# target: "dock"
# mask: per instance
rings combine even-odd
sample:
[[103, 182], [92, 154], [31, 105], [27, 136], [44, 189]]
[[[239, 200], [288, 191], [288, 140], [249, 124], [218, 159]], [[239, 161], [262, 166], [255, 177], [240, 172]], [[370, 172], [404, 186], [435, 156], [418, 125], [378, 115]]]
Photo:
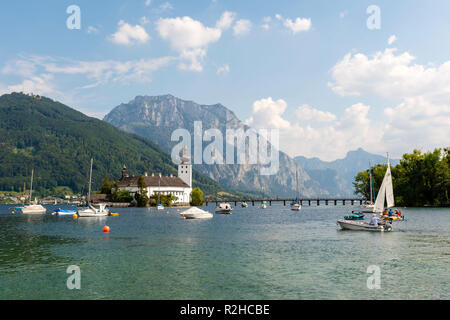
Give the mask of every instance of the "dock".
[[[359, 205], [367, 204], [368, 200], [360, 198], [300, 198], [296, 199], [303, 205], [307, 205], [306, 204], [310, 206], [315, 204], [316, 206], [323, 205]], [[245, 202], [249, 204], [255, 205], [255, 203], [260, 203], [265, 202], [271, 206], [273, 202], [274, 203], [283, 203], [284, 206], [289, 205], [291, 202], [297, 200], [294, 198], [263, 198], [259, 199], [205, 199], [204, 201], [206, 206], [210, 203], [215, 203], [216, 205], [221, 202], [234, 203], [235, 207], [239, 203]]]

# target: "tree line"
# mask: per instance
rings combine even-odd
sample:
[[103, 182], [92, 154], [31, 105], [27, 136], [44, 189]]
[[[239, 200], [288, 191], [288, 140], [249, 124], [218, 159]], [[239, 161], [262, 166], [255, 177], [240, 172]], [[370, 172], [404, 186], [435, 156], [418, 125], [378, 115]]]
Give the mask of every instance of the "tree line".
[[[450, 206], [450, 147], [442, 148], [437, 148], [430, 152], [421, 153], [418, 149], [409, 154], [404, 154], [398, 165], [391, 167], [395, 201], [396, 205], [405, 206]], [[355, 189], [355, 193], [362, 195], [365, 199], [370, 199], [370, 174], [368, 170], [357, 173], [354, 184]], [[372, 167], [375, 195], [376, 195], [384, 177], [387, 168], [387, 164], [380, 164]]]

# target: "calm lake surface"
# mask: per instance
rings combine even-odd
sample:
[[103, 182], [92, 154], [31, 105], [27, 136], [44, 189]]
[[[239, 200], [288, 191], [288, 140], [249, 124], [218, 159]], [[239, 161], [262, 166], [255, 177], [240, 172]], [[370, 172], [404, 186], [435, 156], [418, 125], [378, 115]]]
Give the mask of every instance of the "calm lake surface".
[[[75, 220], [69, 216], [11, 214], [10, 205], [0, 205], [0, 299], [450, 299], [450, 209], [403, 209], [407, 221], [394, 223], [394, 231], [389, 233], [376, 233], [339, 230], [336, 220], [357, 207], [343, 206], [304, 206], [300, 212], [290, 211], [288, 206], [274, 205], [264, 210], [250, 204], [248, 208], [235, 208], [232, 215], [215, 214], [213, 219], [204, 221], [181, 220], [178, 209], [167, 209], [163, 212], [153, 209], [113, 208], [111, 212], [119, 212], [120, 216], [100, 218], [82, 218]], [[81, 267], [81, 290], [68, 290], [66, 284], [69, 275], [65, 271], [70, 264]], [[367, 289], [367, 267], [375, 264], [381, 268], [381, 290]], [[102, 227], [106, 224], [111, 228], [110, 234], [103, 234]], [[206, 209], [213, 213], [214, 207], [211, 203]], [[55, 206], [47, 206], [49, 214]]]

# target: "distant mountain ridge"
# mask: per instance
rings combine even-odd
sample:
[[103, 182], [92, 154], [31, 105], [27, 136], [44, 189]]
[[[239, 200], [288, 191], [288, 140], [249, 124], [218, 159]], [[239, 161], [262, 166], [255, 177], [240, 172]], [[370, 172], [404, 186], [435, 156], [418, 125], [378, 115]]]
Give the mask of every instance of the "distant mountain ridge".
[[[308, 158], [301, 156], [295, 157], [295, 162], [302, 166], [311, 177], [319, 182], [321, 186], [332, 192], [334, 191], [336, 195], [346, 196], [350, 196], [354, 195], [354, 191], [353, 184], [354, 178], [358, 172], [366, 170], [369, 168], [369, 161], [372, 166], [379, 164], [383, 164], [387, 162], [386, 157], [367, 152], [361, 148], [354, 151], [349, 151], [343, 159], [339, 159], [332, 161], [323, 161], [316, 157], [312, 158]], [[400, 159], [390, 159], [390, 164], [394, 166], [400, 163]]]
[[[127, 103], [123, 103], [116, 107], [104, 117], [105, 121], [125, 131], [149, 138], [169, 153], [176, 143], [170, 140], [171, 134], [175, 129], [183, 128], [193, 132], [194, 121], [202, 121], [203, 129], [216, 128], [223, 133], [228, 129], [248, 128], [243, 122], [239, 120], [233, 112], [221, 104], [203, 105], [190, 101], [183, 100], [170, 95], [161, 95], [159, 96], [139, 96]], [[225, 186], [235, 188], [243, 192], [259, 194], [263, 193], [281, 196], [295, 196], [295, 170], [298, 169], [299, 175], [299, 191], [304, 196], [325, 195], [329, 194], [327, 190], [323, 189], [318, 182], [310, 178], [303, 168], [295, 163], [293, 159], [280, 151], [279, 155], [280, 171], [274, 176], [263, 176], [259, 174], [258, 166], [246, 164], [220, 165], [194, 165], [195, 168], [205, 175]]]

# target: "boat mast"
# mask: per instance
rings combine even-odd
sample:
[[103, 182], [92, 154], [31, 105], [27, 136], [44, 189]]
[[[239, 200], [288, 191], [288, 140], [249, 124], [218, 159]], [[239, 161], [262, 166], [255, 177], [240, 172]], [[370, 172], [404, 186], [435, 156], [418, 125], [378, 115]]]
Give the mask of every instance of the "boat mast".
[[33, 183], [34, 169], [32, 169], [31, 179], [30, 190], [30, 206], [32, 203], [32, 193]]
[[92, 175], [93, 159], [94, 158], [91, 158], [90, 171], [89, 187], [88, 196], [88, 203], [87, 201], [88, 205], [89, 205], [91, 198], [90, 200], [91, 190]]
[[296, 166], [296, 200], [298, 200], [299, 195], [298, 180], [298, 170]]
[[373, 193], [372, 182], [373, 184], [372, 175], [372, 169], [370, 161], [369, 162], [369, 168], [370, 180], [369, 184], [370, 182], [370, 201], [371, 205], [373, 202], [373, 198], [372, 191]]

